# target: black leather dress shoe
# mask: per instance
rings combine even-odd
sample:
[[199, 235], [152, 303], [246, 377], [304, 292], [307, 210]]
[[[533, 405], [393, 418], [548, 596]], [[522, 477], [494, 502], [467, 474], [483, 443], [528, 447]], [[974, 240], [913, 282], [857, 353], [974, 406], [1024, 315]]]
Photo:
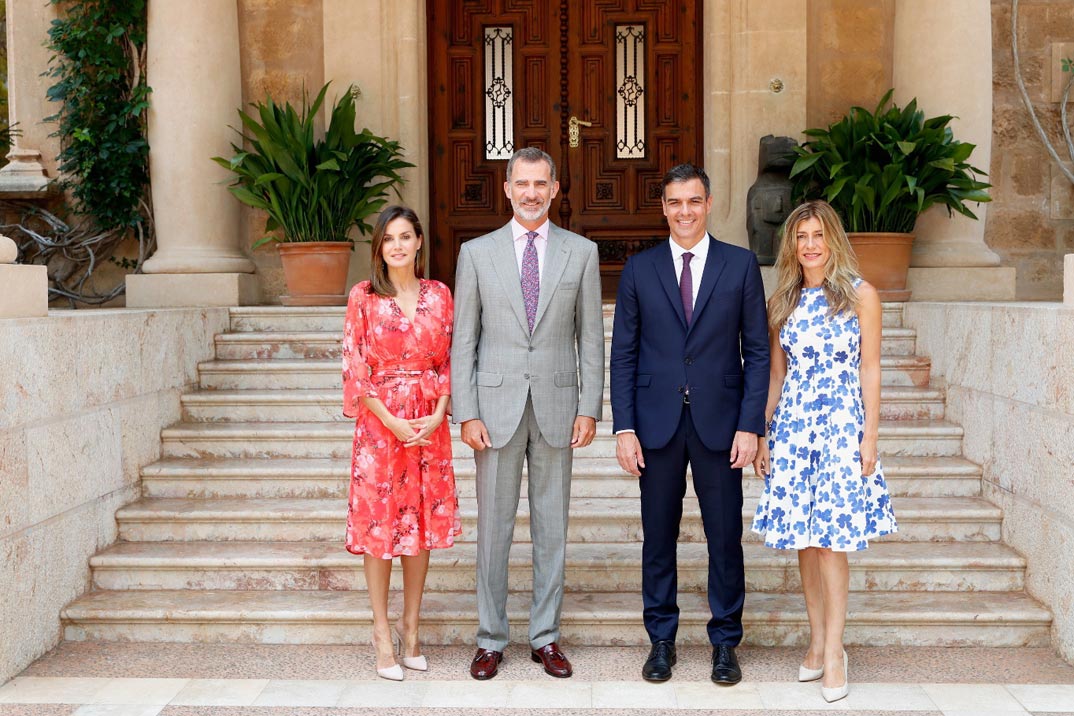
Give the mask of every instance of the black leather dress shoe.
[[642, 674], [644, 679], [651, 682], [665, 682], [672, 676], [672, 668], [676, 663], [676, 652], [674, 642], [670, 640], [660, 640], [653, 643], [648, 657], [642, 669]]
[[733, 646], [721, 645], [714, 645], [713, 650], [711, 680], [719, 685], [733, 685], [739, 683], [742, 677], [741, 670]]

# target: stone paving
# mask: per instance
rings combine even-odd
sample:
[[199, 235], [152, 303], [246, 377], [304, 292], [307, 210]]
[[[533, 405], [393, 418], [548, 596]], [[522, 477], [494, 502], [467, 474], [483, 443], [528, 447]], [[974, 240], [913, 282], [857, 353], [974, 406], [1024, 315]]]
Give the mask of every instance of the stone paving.
[[818, 683], [800, 684], [793, 680], [801, 649], [746, 647], [739, 649], [745, 678], [738, 686], [721, 689], [708, 681], [708, 648], [682, 647], [673, 679], [664, 685], [647, 684], [637, 675], [647, 650], [640, 647], [578, 647], [566, 649], [576, 668], [571, 680], [556, 680], [544, 675], [519, 644], [510, 645], [500, 676], [487, 682], [474, 682], [467, 674], [470, 647], [428, 647], [429, 673], [409, 672], [403, 684], [376, 679], [370, 649], [347, 646], [158, 644], [64, 643], [0, 689], [0, 716], [344, 716], [350, 714], [518, 714], [651, 714], [683, 711], [746, 715], [779, 713], [790, 716], [838, 711], [873, 715], [903, 713], [926, 715], [1074, 714], [1074, 669], [1048, 648], [864, 647], [850, 648], [851, 693], [846, 700], [828, 705], [820, 697]]

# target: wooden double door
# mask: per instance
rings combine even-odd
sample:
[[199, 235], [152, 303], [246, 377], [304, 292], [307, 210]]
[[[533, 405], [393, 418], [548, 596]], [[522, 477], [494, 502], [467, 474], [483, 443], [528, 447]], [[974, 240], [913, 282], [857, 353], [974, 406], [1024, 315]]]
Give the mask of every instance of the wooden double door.
[[551, 220], [599, 243], [605, 295], [613, 295], [620, 269], [628, 256], [667, 237], [668, 229], [661, 210], [661, 178], [668, 168], [686, 160], [702, 164], [701, 0], [428, 0], [428, 26], [431, 172], [429, 231], [432, 276], [453, 285], [456, 258], [462, 242], [502, 226], [512, 214], [503, 190], [507, 158], [514, 149], [535, 145], [548, 152], [557, 164], [561, 189], [551, 208]]

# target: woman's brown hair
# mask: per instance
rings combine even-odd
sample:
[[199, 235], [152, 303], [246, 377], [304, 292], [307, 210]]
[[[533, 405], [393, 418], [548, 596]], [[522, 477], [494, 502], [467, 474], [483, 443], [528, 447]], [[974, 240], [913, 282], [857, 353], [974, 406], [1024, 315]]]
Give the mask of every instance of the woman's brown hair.
[[396, 219], [403, 218], [411, 224], [417, 237], [422, 241], [416, 253], [414, 269], [416, 277], [420, 279], [424, 277], [425, 250], [424, 231], [416, 213], [408, 207], [400, 205], [390, 205], [382, 211], [375, 226], [371, 241], [371, 257], [370, 261], [371, 271], [369, 292], [385, 297], [396, 296], [396, 290], [388, 276], [387, 267], [382, 255], [382, 248], [388, 224]]

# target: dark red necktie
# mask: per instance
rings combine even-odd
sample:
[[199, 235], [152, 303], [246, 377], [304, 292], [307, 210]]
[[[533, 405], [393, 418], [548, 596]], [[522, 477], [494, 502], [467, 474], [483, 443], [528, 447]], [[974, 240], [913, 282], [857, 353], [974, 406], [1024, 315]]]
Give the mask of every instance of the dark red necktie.
[[690, 261], [693, 257], [693, 253], [687, 252], [682, 255], [683, 266], [680, 278], [680, 293], [685, 317], [687, 325], [691, 324], [693, 307], [692, 275], [690, 267]]

